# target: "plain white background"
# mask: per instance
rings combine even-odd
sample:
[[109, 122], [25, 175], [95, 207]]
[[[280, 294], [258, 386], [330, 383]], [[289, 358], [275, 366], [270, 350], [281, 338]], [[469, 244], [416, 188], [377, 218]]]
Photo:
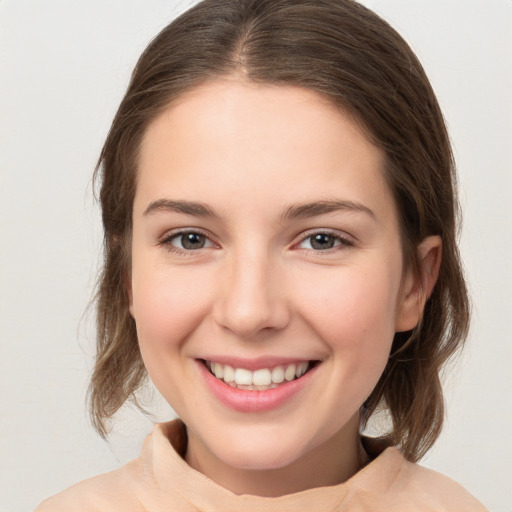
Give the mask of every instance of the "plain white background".
[[[31, 511], [42, 499], [82, 479], [115, 468], [137, 455], [144, 436], [151, 431], [152, 421], [129, 407], [121, 413], [110, 443], [102, 442], [89, 425], [84, 400], [94, 350], [93, 315], [83, 315], [93, 290], [96, 269], [101, 253], [100, 216], [91, 196], [91, 174], [102, 143], [138, 55], [153, 36], [192, 1], [150, 0], [48, 0], [0, 0], [0, 512]], [[512, 251], [512, 1], [506, 0], [368, 0], [364, 1], [400, 31], [420, 57], [430, 77], [448, 121], [460, 173], [463, 206], [465, 214], [462, 249], [474, 303], [473, 326], [465, 355], [447, 370], [448, 419], [441, 439], [423, 462], [460, 482], [494, 512], [512, 511], [512, 445], [509, 432], [512, 421], [512, 312], [510, 255]], [[173, 413], [157, 402], [155, 420], [165, 419]]]

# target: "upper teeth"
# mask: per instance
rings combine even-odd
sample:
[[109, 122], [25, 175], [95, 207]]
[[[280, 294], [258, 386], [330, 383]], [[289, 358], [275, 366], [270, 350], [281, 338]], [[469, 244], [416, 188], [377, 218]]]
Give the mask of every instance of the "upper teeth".
[[285, 365], [281, 365], [271, 368], [263, 368], [253, 371], [243, 368], [235, 368], [229, 365], [211, 361], [206, 361], [206, 365], [217, 378], [223, 380], [227, 383], [232, 383], [238, 385], [243, 385], [268, 386], [272, 384], [279, 384], [285, 381], [291, 381], [301, 376], [306, 372], [309, 362], [307, 361]]

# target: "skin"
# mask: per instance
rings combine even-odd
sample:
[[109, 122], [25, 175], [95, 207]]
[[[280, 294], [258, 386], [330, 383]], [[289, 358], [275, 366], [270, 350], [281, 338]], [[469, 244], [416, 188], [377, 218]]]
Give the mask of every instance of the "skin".
[[[193, 467], [235, 493], [275, 496], [344, 481], [357, 472], [363, 462], [359, 445], [359, 409], [376, 384], [386, 365], [394, 333], [414, 328], [436, 279], [441, 255], [441, 243], [438, 237], [426, 238], [419, 248], [423, 274], [417, 278], [404, 269], [396, 207], [382, 171], [384, 154], [367, 140], [354, 121], [315, 92], [293, 87], [259, 85], [231, 77], [215, 80], [184, 94], [149, 125], [143, 141], [133, 215], [132, 269], [129, 281], [130, 311], [136, 322], [141, 352], [151, 379], [187, 426], [189, 438], [186, 460]], [[306, 387], [278, 408], [263, 412], [237, 412], [215, 398], [199, 376], [197, 360], [228, 356], [253, 359], [263, 355], [322, 361]], [[209, 215], [202, 211], [179, 211], [167, 201], [197, 202], [206, 205]], [[205, 236], [197, 248], [185, 249], [180, 232], [184, 230]], [[300, 215], [291, 215], [291, 205], [321, 203], [324, 210]], [[324, 233], [332, 249], [313, 247], [311, 235]], [[334, 201], [344, 201], [343, 208], [331, 209]]]

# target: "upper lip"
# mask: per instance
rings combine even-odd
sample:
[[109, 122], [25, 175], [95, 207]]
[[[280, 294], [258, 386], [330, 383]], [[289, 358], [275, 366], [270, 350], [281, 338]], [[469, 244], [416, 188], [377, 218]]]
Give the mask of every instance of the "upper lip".
[[253, 371], [264, 368], [272, 368], [281, 365], [283, 366], [295, 363], [307, 362], [317, 360], [308, 358], [273, 356], [267, 355], [254, 358], [246, 358], [229, 356], [215, 355], [211, 355], [200, 358], [201, 360], [215, 362], [225, 365], [229, 365], [235, 368], [242, 368]]

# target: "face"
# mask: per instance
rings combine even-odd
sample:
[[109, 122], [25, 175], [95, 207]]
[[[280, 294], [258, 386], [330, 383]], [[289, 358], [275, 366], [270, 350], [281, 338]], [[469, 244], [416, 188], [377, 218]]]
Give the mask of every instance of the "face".
[[408, 279], [404, 272], [396, 209], [383, 174], [383, 154], [367, 140], [353, 120], [312, 91], [291, 87], [258, 85], [233, 79], [219, 79], [186, 93], [150, 124], [143, 141], [134, 207], [130, 312], [135, 319], [142, 356], [151, 379], [188, 427], [192, 440], [212, 457], [232, 467], [258, 469], [282, 467], [321, 447], [350, 424], [356, 430], [359, 408], [375, 386], [387, 362], [394, 333], [412, 327], [407, 308]]

